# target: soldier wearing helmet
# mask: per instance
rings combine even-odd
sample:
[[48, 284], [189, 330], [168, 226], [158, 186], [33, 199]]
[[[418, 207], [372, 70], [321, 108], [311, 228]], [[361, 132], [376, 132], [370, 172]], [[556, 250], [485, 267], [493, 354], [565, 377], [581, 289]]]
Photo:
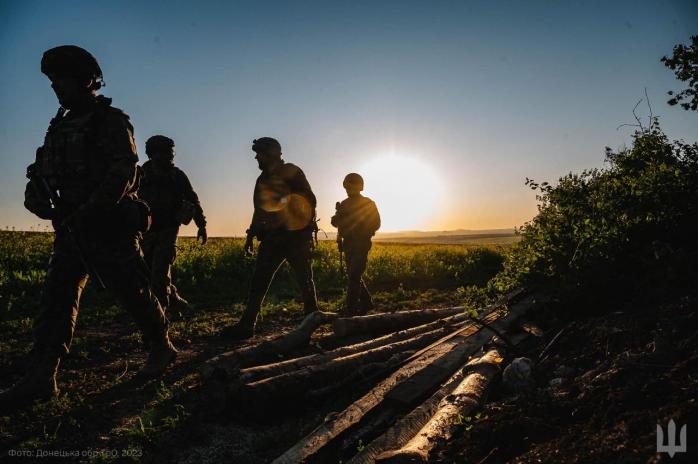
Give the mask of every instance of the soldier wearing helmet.
[[338, 229], [338, 244], [345, 255], [348, 278], [348, 288], [345, 306], [341, 312], [346, 315], [356, 315], [365, 314], [373, 308], [371, 296], [362, 277], [366, 269], [368, 254], [372, 246], [371, 239], [380, 226], [380, 215], [374, 202], [360, 193], [364, 188], [364, 180], [358, 173], [350, 173], [345, 178], [343, 182], [348, 198], [336, 205], [336, 212], [330, 223]]
[[316, 229], [315, 218], [316, 198], [302, 170], [298, 166], [283, 161], [280, 142], [272, 138], [264, 137], [253, 141], [253, 149], [261, 173], [256, 182], [253, 195], [254, 213], [247, 235], [245, 249], [247, 253], [252, 254], [254, 237], [260, 242], [259, 249], [245, 310], [238, 322], [226, 330], [227, 336], [232, 339], [246, 339], [254, 335], [254, 329], [263, 299], [277, 269], [286, 261], [290, 264], [302, 293], [305, 314], [318, 310], [315, 286], [313, 280], [311, 252], [314, 245], [313, 234]]
[[180, 296], [171, 279], [171, 269], [176, 257], [176, 243], [180, 225], [189, 223], [193, 219], [198, 228], [197, 237], [204, 245], [207, 241], [206, 220], [198, 198], [186, 174], [174, 165], [175, 143], [171, 138], [161, 135], [155, 135], [146, 140], [146, 153], [149, 160], [143, 164], [141, 171], [142, 175], [138, 195], [150, 205], [153, 223], [141, 242], [146, 261], [150, 267], [151, 282], [155, 293], [162, 306], [171, 315], [181, 316], [183, 311], [189, 310], [189, 303]]
[[176, 352], [168, 337], [168, 322], [150, 287], [147, 267], [140, 254], [138, 238], [149, 222], [148, 207], [136, 198], [137, 174], [137, 156], [132, 127], [126, 114], [111, 106], [111, 100], [95, 93], [102, 85], [102, 72], [94, 57], [84, 49], [70, 45], [53, 48], [44, 53], [40, 69], [50, 80], [61, 107], [49, 126], [42, 146], [37, 150], [35, 162], [28, 167], [27, 175], [30, 179], [25, 192], [25, 207], [40, 218], [51, 220], [55, 230], [53, 249], [40, 301], [40, 312], [34, 324], [34, 344], [31, 361], [24, 377], [12, 388], [0, 394], [0, 410], [18, 407], [34, 399], [49, 397], [57, 392], [56, 375], [61, 358], [69, 352], [82, 292], [90, 275], [111, 291], [135, 320], [150, 348], [148, 359], [140, 372], [143, 377], [159, 376], [175, 358]]

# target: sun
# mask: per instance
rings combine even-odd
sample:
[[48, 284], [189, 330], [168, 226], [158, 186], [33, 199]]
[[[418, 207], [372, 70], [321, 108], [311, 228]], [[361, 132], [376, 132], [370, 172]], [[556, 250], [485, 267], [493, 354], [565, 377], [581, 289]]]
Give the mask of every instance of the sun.
[[359, 173], [363, 176], [365, 183], [364, 194], [376, 202], [382, 221], [381, 231], [386, 232], [429, 228], [429, 219], [434, 215], [442, 195], [442, 183], [433, 168], [428, 164], [415, 157], [392, 155], [387, 155], [371, 159], [361, 166]]

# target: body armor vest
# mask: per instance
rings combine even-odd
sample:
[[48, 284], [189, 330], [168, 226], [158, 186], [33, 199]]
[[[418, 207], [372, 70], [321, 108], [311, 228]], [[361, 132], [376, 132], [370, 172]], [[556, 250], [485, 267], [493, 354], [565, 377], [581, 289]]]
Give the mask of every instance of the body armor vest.
[[91, 194], [103, 180], [109, 168], [111, 160], [104, 126], [105, 114], [110, 108], [102, 103], [97, 103], [92, 110], [85, 114], [64, 116], [58, 115], [52, 121], [46, 134], [44, 144], [37, 152], [37, 159], [34, 167], [39, 175], [45, 178], [50, 187], [58, 191], [64, 205], [72, 209], [86, 202]]
[[180, 221], [177, 216], [182, 206], [184, 198], [184, 187], [179, 175], [178, 169], [174, 166], [168, 173], [156, 173], [150, 161], [143, 165], [143, 175], [137, 196], [147, 202], [151, 209], [153, 217], [153, 228], [172, 227], [179, 225]]

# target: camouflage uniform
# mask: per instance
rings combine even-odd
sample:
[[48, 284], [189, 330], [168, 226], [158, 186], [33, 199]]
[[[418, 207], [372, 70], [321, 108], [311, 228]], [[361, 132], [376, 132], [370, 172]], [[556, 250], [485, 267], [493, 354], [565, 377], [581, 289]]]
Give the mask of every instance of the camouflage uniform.
[[178, 168], [173, 166], [165, 173], [160, 173], [153, 167], [153, 161], [148, 161], [141, 167], [143, 175], [138, 193], [139, 198], [147, 202], [150, 207], [152, 216], [152, 224], [150, 230], [143, 236], [142, 246], [146, 262], [150, 267], [150, 276], [153, 290], [163, 307], [167, 308], [179, 302], [186, 306], [186, 301], [179, 295], [176, 288], [171, 279], [171, 269], [176, 257], [176, 242], [181, 220], [177, 217], [184, 201], [188, 202], [193, 207], [193, 218], [196, 224], [200, 229], [206, 227], [206, 220], [197, 195], [185, 173]]
[[270, 172], [263, 172], [256, 181], [253, 198], [254, 208], [253, 218], [248, 231], [248, 237], [255, 237], [261, 242], [259, 248], [246, 308], [240, 321], [242, 325], [253, 327], [261, 307], [262, 302], [275, 273], [285, 260], [290, 264], [302, 294], [305, 312], [310, 313], [318, 309], [315, 285], [313, 280], [312, 261], [313, 237], [316, 199], [302, 170], [293, 164], [282, 162]]
[[[33, 356], [25, 377], [12, 388], [0, 394], [0, 408], [18, 407], [28, 400], [53, 394], [57, 391], [56, 374], [61, 357], [69, 352], [78, 313], [80, 298], [90, 273], [97, 274], [135, 320], [151, 349], [148, 361], [141, 373], [147, 375], [159, 374], [175, 357], [176, 351], [169, 341], [167, 320], [149, 286], [147, 267], [141, 256], [139, 245], [140, 231], [145, 229], [149, 220], [147, 206], [136, 199], [137, 175], [137, 156], [132, 127], [127, 116], [121, 110], [111, 107], [109, 98], [86, 94], [83, 105], [65, 114], [62, 108], [50, 124], [43, 146], [37, 150], [35, 162], [28, 168], [29, 181], [25, 193], [25, 207], [39, 217], [52, 220], [56, 233], [47, 274], [40, 300], [40, 313], [34, 323], [34, 339]], [[85, 57], [94, 59], [89, 53], [75, 46], [62, 46], [47, 52], [42, 61], [42, 72], [52, 77], [44, 68], [44, 61], [57, 56], [68, 61], [76, 59], [84, 64]], [[47, 187], [60, 195], [52, 201], [61, 203], [52, 207]], [[101, 72], [94, 61], [97, 73], [101, 79]]]
[[372, 246], [371, 238], [380, 227], [380, 217], [375, 203], [368, 198], [358, 193], [341, 202], [337, 207], [337, 212], [332, 218], [331, 222], [333, 226], [337, 227], [345, 256], [348, 278], [348, 286], [345, 311], [348, 315], [359, 314], [364, 314], [373, 308], [371, 296], [362, 277], [367, 265], [368, 254]]

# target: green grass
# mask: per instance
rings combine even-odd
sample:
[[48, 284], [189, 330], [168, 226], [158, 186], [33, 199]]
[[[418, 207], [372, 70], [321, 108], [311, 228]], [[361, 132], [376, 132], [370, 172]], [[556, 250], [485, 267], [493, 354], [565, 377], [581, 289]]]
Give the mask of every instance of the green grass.
[[[138, 462], [168, 441], [185, 439], [193, 415], [191, 386], [196, 382], [194, 372], [133, 391], [138, 400], [118, 399], [119, 407], [113, 408], [111, 398], [100, 404], [84, 398], [91, 396], [109, 398], [109, 390], [119, 389], [124, 375], [129, 378], [139, 361], [132, 359], [141, 338], [132, 321], [108, 292], [99, 292], [92, 283], [85, 291], [71, 351], [61, 364], [61, 395], [50, 401], [36, 404], [11, 418], [0, 416], [0, 436], [27, 436], [16, 445], [17, 449], [59, 448], [70, 449], [85, 445], [96, 451], [85, 462]], [[483, 290], [486, 284], [502, 267], [508, 247], [495, 245], [487, 246], [377, 243], [371, 251], [366, 279], [378, 310], [385, 311], [425, 308], [463, 303]], [[230, 325], [243, 310], [255, 259], [244, 254], [242, 240], [229, 238], [213, 238], [203, 247], [190, 238], [180, 238], [178, 246], [178, 256], [173, 272], [175, 284], [197, 310], [186, 318], [170, 323], [170, 335], [182, 350], [217, 353], [225, 348], [216, 337], [222, 328]], [[0, 231], [0, 369], [13, 379], [18, 378], [31, 346], [32, 323], [39, 308], [39, 298], [51, 249], [53, 233]], [[298, 289], [286, 264], [278, 272], [263, 306], [259, 326], [262, 333], [272, 333], [299, 320], [303, 310]], [[313, 265], [320, 306], [323, 310], [336, 311], [341, 307], [347, 279], [341, 272], [335, 242], [323, 241], [315, 249]], [[87, 430], [95, 407], [106, 419], [98, 442]], [[119, 455], [109, 454], [108, 450], [121, 450]]]
[[[481, 287], [501, 269], [507, 247], [498, 245], [484, 246], [376, 243], [371, 251], [365, 279], [380, 303], [389, 304], [391, 300], [420, 300], [422, 294], [431, 291], [453, 291], [460, 288]], [[181, 293], [199, 308], [227, 306], [237, 312], [245, 301], [255, 259], [244, 254], [242, 240], [233, 238], [213, 238], [203, 247], [191, 238], [179, 238], [178, 255], [173, 271], [173, 278]], [[0, 231], [0, 322], [6, 330], [17, 328], [27, 329], [31, 317], [37, 313], [40, 292], [50, 254], [53, 235], [49, 233]], [[335, 309], [345, 290], [346, 279], [340, 270], [338, 253], [334, 242], [321, 241], [314, 252], [313, 266], [319, 299], [325, 309]], [[284, 265], [277, 274], [268, 294], [266, 311], [284, 308], [294, 311], [297, 307], [298, 290], [288, 266]], [[98, 292], [89, 284], [81, 306], [93, 308], [82, 319], [114, 317], [120, 312], [109, 292]]]

